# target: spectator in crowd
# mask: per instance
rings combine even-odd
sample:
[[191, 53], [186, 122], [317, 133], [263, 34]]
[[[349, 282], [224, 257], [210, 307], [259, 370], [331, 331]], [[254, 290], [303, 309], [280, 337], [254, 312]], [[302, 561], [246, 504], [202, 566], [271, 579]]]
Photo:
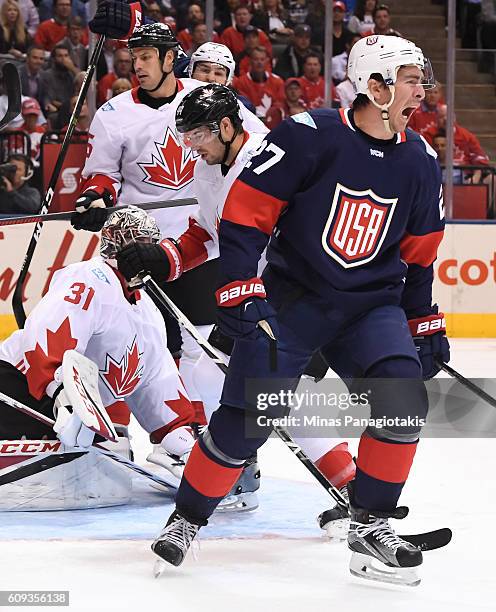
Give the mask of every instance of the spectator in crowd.
[[[193, 44], [193, 27], [197, 24], [205, 24], [205, 16], [202, 8], [199, 4], [193, 3], [188, 8], [188, 26], [180, 31], [177, 35], [177, 39], [186, 53], [189, 53]], [[214, 43], [220, 41], [218, 34], [214, 31], [212, 39]], [[207, 39], [206, 34], [206, 25], [205, 27], [205, 43]]]
[[347, 66], [349, 53], [351, 49], [356, 42], [361, 39], [361, 36], [356, 34], [352, 34], [350, 40], [346, 44], [345, 51], [338, 55], [333, 56], [332, 61], [332, 77], [335, 84], [337, 84], [343, 81], [347, 78]]
[[[244, 76], [250, 69], [250, 59], [251, 51], [257, 47], [262, 46], [260, 40], [259, 34], [261, 30], [252, 25], [248, 25], [244, 31], [244, 36], [245, 46], [244, 50], [240, 55], [236, 64], [236, 76]], [[272, 65], [271, 58], [267, 56], [266, 69], [268, 72], [272, 72]]]
[[317, 51], [319, 50], [311, 46], [311, 28], [306, 24], [300, 24], [295, 27], [293, 40], [284, 50], [277, 61], [273, 71], [285, 80], [291, 77], [300, 77], [303, 73], [303, 63], [305, 58], [308, 53]]
[[302, 97], [306, 105], [310, 110], [323, 107], [325, 98], [325, 83], [324, 79], [321, 75], [322, 67], [322, 62], [321, 55], [315, 52], [310, 52], [305, 58], [303, 66], [303, 75], [299, 80], [302, 91]]
[[[53, 0], [53, 18], [43, 21], [39, 26], [35, 36], [35, 43], [48, 51], [52, 51], [57, 43], [63, 40], [68, 34], [68, 27], [72, 9], [71, 0]], [[82, 44], [88, 46], [88, 33], [85, 27], [82, 38]]]
[[159, 3], [153, 1], [145, 5], [145, 15], [150, 19], [155, 22], [163, 22], [164, 14]]
[[306, 21], [309, 13], [308, 0], [288, 0], [287, 4], [288, 8], [288, 12], [290, 21], [293, 27], [298, 24], [304, 24]]
[[[453, 128], [454, 132], [454, 141], [453, 164], [457, 166], [471, 165], [474, 166], [489, 166], [489, 158], [482, 148], [478, 139], [472, 132], [458, 124], [455, 119]], [[435, 137], [441, 132], [446, 133], [447, 113], [447, 105], [443, 104], [439, 106], [438, 115], [438, 121], [436, 126], [431, 128], [424, 132], [424, 137], [428, 143], [432, 145]], [[476, 181], [472, 176], [473, 182], [478, 182], [481, 176], [478, 170], [478, 177]], [[475, 174], [471, 170], [468, 175]]]
[[64, 102], [68, 102], [73, 92], [73, 81], [74, 77], [79, 71], [72, 61], [69, 54], [69, 50], [66, 46], [58, 43], [52, 51], [51, 55], [52, 61], [52, 67], [42, 72], [41, 77], [41, 82], [43, 87], [44, 95], [42, 106], [51, 125], [55, 125], [54, 121], [59, 110], [62, 106]]
[[126, 78], [117, 78], [112, 85], [112, 98], [131, 89], [132, 89], [132, 84], [130, 80]]
[[88, 62], [88, 49], [82, 42], [84, 31], [84, 26], [80, 17], [71, 17], [68, 24], [68, 35], [60, 42], [68, 47], [70, 56], [75, 66], [77, 66], [79, 70], [86, 70]]
[[[49, 20], [55, 16], [55, 0], [40, 0], [37, 4], [40, 21], [44, 21]], [[71, 10], [70, 15], [74, 17], [79, 16], [83, 21], [85, 26], [87, 22], [86, 7], [86, 0], [71, 0]]]
[[[84, 101], [81, 108], [76, 124], [74, 132], [78, 134], [80, 139], [82, 137], [88, 139], [89, 128], [91, 121], [89, 110], [88, 106], [86, 101]], [[70, 98], [70, 115], [72, 115], [77, 102], [78, 96], [76, 95]], [[67, 123], [62, 129], [63, 132], [67, 131], [68, 127]]]
[[[244, 38], [244, 31], [251, 21], [252, 15], [246, 6], [240, 4], [235, 11], [235, 26], [226, 28], [222, 34], [220, 42], [228, 47], [231, 50], [236, 62], [244, 50], [245, 45]], [[261, 45], [266, 48], [268, 56], [272, 58], [272, 46], [266, 34], [260, 30], [259, 34]]]
[[285, 97], [284, 90], [284, 82], [279, 76], [271, 74], [265, 70], [267, 55], [265, 47], [261, 46], [254, 49], [251, 53], [250, 60], [250, 71], [245, 75], [241, 77], [235, 77], [233, 84], [234, 89], [241, 95], [246, 97], [252, 102], [256, 109], [257, 116], [262, 119], [266, 116], [267, 112], [272, 105], [277, 102], [282, 103]]
[[353, 14], [350, 18], [348, 24], [348, 29], [352, 32], [365, 36], [374, 32], [374, 14], [377, 4], [377, 0], [357, 0]]
[[388, 6], [384, 4], [379, 4], [374, 13], [374, 34], [383, 35], [395, 36], [400, 37], [404, 37], [401, 33], [391, 27], [391, 19], [390, 10]]
[[6, 163], [16, 166], [15, 174], [4, 175], [0, 176], [0, 210], [2, 213], [15, 214], [37, 214], [39, 210], [41, 202], [40, 193], [28, 184], [29, 179], [33, 176], [33, 168], [30, 159], [24, 155], [17, 153], [8, 155]]
[[41, 141], [43, 135], [46, 131], [46, 125], [38, 125], [38, 119], [41, 115], [41, 109], [37, 100], [33, 98], [26, 98], [22, 104], [21, 110], [23, 121], [22, 125], [17, 130], [27, 133], [30, 137], [31, 153], [31, 157], [34, 167], [39, 167], [39, 161]]
[[41, 47], [33, 46], [28, 49], [25, 63], [20, 67], [19, 71], [22, 95], [35, 98], [41, 105], [44, 97], [43, 88], [41, 84], [40, 75], [45, 63], [45, 52]]
[[223, 3], [223, 2], [215, 3], [217, 8], [216, 15], [216, 23], [218, 23], [218, 30], [221, 34], [226, 28], [235, 26], [235, 21], [234, 14], [237, 7], [241, 4], [240, 0], [227, 0]]
[[8, 54], [19, 60], [23, 58], [27, 50], [31, 43], [31, 38], [25, 26], [23, 18], [18, 4], [16, 0], [5, 0], [0, 8], [0, 53], [4, 54]]
[[40, 22], [39, 14], [37, 9], [32, 0], [18, 0], [18, 3], [22, 17], [24, 21], [25, 26], [31, 38], [33, 38], [36, 32]]
[[136, 88], [139, 84], [136, 77], [132, 70], [132, 61], [129, 51], [125, 48], [119, 48], [114, 53], [114, 58], [113, 71], [104, 76], [98, 83], [97, 88], [97, 106], [99, 107], [112, 97], [112, 86], [115, 80], [122, 78], [127, 78]]
[[[333, 1], [333, 56], [338, 55], [344, 52], [346, 43], [350, 40], [352, 35], [345, 25], [344, 21], [346, 14], [346, 4], [340, 0]], [[311, 43], [324, 49], [325, 27], [325, 0], [316, 0], [313, 10], [308, 14], [307, 23], [311, 28], [312, 34]]]
[[167, 15], [162, 18], [162, 22], [170, 27], [170, 28], [174, 34], [175, 35], [176, 35], [177, 29], [177, 25], [176, 21], [173, 16]]
[[[435, 133], [432, 138], [432, 148], [436, 151], [440, 165], [443, 166], [442, 171], [442, 176], [443, 184], [446, 180], [446, 168], [444, 168], [446, 161], [447, 140], [445, 131], [441, 129]], [[463, 184], [463, 171], [459, 168], [453, 167], [453, 184]]]
[[415, 131], [423, 135], [429, 130], [436, 130], [438, 123], [438, 117], [439, 109], [443, 102], [443, 96], [442, 85], [437, 81], [434, 88], [425, 90], [425, 97], [418, 108], [413, 114], [409, 121], [408, 126]]
[[266, 114], [265, 121], [266, 125], [269, 129], [273, 129], [286, 118], [305, 111], [308, 108], [302, 98], [303, 92], [298, 78], [290, 78], [285, 83], [285, 98], [282, 103], [277, 103], [273, 104]]
[[287, 44], [294, 31], [290, 26], [289, 16], [281, 1], [282, 0], [262, 0], [259, 10], [254, 13], [251, 24], [256, 27], [264, 31], [268, 36], [272, 44]]
[[191, 26], [191, 43], [190, 47], [186, 53], [190, 56], [203, 44], [208, 41], [207, 27], [205, 23], [199, 22]]

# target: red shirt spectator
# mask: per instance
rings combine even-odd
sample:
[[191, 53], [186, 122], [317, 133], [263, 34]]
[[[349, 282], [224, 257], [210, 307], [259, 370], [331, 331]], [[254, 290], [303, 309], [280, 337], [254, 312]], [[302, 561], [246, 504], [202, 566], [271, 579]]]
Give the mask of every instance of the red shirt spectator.
[[[453, 161], [454, 165], [489, 165], [489, 158], [482, 148], [478, 139], [473, 133], [454, 122], [454, 144]], [[447, 105], [440, 105], [438, 115], [438, 125], [430, 128], [422, 135], [432, 146], [434, 137], [441, 131], [446, 131]]]
[[[237, 70], [236, 72], [237, 76], [242, 76], [249, 72], [250, 68], [250, 56], [253, 49], [262, 46], [260, 39], [260, 30], [252, 25], [248, 25], [243, 32], [244, 38], [244, 50], [238, 58], [237, 63]], [[271, 57], [267, 56], [265, 71], [272, 72], [272, 64]]]
[[281, 103], [275, 103], [268, 111], [265, 118], [266, 125], [269, 129], [273, 129], [288, 117], [307, 110], [307, 107], [302, 98], [302, 91], [299, 79], [295, 78], [289, 78], [285, 84], [285, 100]]
[[133, 87], [139, 87], [139, 82], [136, 76], [132, 71], [132, 61], [128, 50], [124, 48], [121, 49], [117, 49], [114, 53], [114, 70], [100, 79], [97, 86], [97, 105], [100, 106], [110, 99], [112, 96], [112, 84], [119, 78], [125, 78], [131, 81]]
[[[46, 130], [46, 125], [37, 125], [38, 118], [41, 114], [41, 109], [37, 100], [33, 98], [26, 98], [22, 104], [21, 112], [24, 122], [16, 131], [21, 131], [26, 133], [30, 136], [31, 150], [31, 158], [36, 168], [39, 164], [39, 159], [41, 139]], [[13, 152], [24, 152], [21, 150], [19, 151], [10, 151]]]
[[[302, 89], [303, 99], [309, 109], [321, 108], [324, 104], [325, 98], [325, 79], [320, 75], [322, 66], [320, 56], [316, 53], [310, 52], [304, 60], [303, 69], [303, 76], [298, 79]], [[334, 87], [332, 87], [332, 97], [335, 98]]]
[[[245, 48], [244, 35], [244, 30], [250, 23], [252, 16], [248, 9], [246, 6], [240, 5], [235, 12], [235, 26], [226, 28], [222, 34], [220, 42], [228, 47], [233, 54], [236, 60], [241, 55]], [[266, 48], [268, 56], [272, 58], [272, 46], [269, 39], [265, 33], [260, 30], [259, 35], [261, 45]]]
[[436, 87], [425, 91], [425, 97], [420, 106], [413, 114], [409, 121], [408, 126], [415, 131], [423, 135], [432, 128], [437, 130], [438, 120], [438, 113], [440, 105], [443, 103], [442, 94], [442, 88], [440, 84], [436, 82]]
[[272, 105], [276, 103], [282, 103], [285, 97], [283, 80], [276, 75], [271, 74], [265, 71], [265, 64], [267, 57], [267, 50], [263, 47], [258, 47], [252, 51], [250, 72], [241, 77], [236, 77], [233, 82], [233, 87], [242, 95], [246, 97], [253, 103], [256, 108], [257, 117], [264, 118], [267, 112]]
[[[195, 44], [193, 33], [194, 29], [198, 27], [201, 28], [205, 28], [206, 32], [206, 24], [196, 24], [190, 28], [186, 28], [180, 31], [177, 35], [177, 39], [180, 43], [184, 51], [189, 54], [190, 49], [193, 53]], [[217, 32], [213, 31], [212, 42], [218, 43], [220, 42], [220, 38]], [[208, 40], [205, 35], [205, 39], [196, 41], [196, 48]]]
[[[40, 24], [34, 37], [35, 43], [43, 48], [47, 51], [52, 51], [55, 46], [67, 36], [69, 35], [68, 26], [71, 14], [71, 0], [55, 0], [53, 11], [54, 17], [44, 21]], [[85, 28], [80, 42], [84, 46], [88, 46], [88, 29]]]

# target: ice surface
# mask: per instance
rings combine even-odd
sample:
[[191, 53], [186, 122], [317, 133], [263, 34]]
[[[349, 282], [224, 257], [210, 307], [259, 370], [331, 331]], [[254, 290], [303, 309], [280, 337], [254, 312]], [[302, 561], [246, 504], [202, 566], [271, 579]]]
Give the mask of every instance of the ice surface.
[[[349, 553], [345, 545], [325, 541], [313, 518], [328, 505], [326, 496], [279, 440], [270, 440], [259, 455], [263, 474], [260, 509], [253, 513], [212, 519], [212, 525], [202, 530], [201, 549], [198, 562], [190, 556], [180, 568], [170, 568], [158, 579], [153, 578], [154, 555], [150, 552], [150, 542], [166, 520], [172, 503], [143, 483], [138, 487], [135, 504], [122, 508], [50, 513], [0, 513], [0, 590], [27, 589], [70, 590], [70, 611], [115, 610], [126, 612], [156, 610], [218, 612], [273, 611], [277, 606], [282, 612], [333, 611], [340, 609], [350, 612], [383, 611], [427, 612], [496, 610], [496, 581], [493, 566], [496, 538], [493, 527], [496, 486], [494, 475], [495, 441], [489, 440], [423, 439], [401, 501], [410, 507], [410, 516], [395, 525], [404, 534], [449, 525], [455, 533], [452, 543], [446, 548], [425, 554], [421, 586], [412, 588], [373, 584], [352, 577], [348, 571]], [[496, 340], [489, 341], [460, 339], [452, 341], [452, 365], [468, 377], [495, 376]], [[135, 428], [133, 444], [140, 463], [148, 451], [147, 436]]]

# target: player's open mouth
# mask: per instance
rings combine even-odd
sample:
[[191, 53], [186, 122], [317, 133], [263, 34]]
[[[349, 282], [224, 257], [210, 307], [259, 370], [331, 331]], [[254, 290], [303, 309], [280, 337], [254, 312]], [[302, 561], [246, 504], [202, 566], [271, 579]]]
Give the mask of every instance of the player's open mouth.
[[407, 118], [408, 120], [416, 109], [416, 107], [406, 107], [402, 112], [403, 117]]

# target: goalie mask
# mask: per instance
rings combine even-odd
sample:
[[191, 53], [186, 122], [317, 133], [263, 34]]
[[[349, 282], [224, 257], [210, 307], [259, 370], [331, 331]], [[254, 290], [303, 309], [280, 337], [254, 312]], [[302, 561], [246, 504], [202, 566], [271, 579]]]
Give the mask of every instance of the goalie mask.
[[124, 209], [116, 211], [110, 214], [102, 229], [101, 235], [100, 252], [101, 256], [105, 259], [114, 259], [116, 254], [127, 244], [131, 242], [141, 242], [158, 243], [161, 237], [159, 228], [154, 218], [149, 215], [144, 211], [134, 206], [130, 206]]

